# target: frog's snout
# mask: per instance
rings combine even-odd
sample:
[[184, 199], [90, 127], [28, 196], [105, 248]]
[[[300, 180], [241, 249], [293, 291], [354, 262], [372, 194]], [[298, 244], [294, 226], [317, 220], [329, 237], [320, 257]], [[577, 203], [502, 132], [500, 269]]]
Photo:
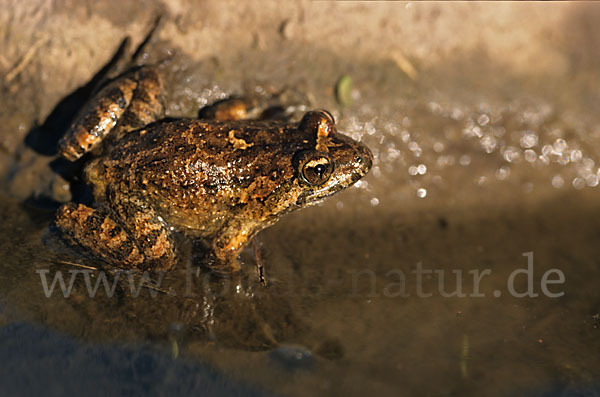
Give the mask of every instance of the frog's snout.
[[369, 148], [365, 145], [359, 144], [356, 150], [356, 154], [354, 162], [360, 177], [366, 175], [371, 168], [373, 163], [373, 155]]

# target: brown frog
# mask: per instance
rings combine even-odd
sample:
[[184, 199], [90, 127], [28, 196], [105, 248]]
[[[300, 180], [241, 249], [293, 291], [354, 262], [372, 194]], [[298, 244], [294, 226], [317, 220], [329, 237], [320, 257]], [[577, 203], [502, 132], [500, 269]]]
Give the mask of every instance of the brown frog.
[[162, 82], [157, 69], [146, 66], [129, 72], [107, 84], [84, 109], [60, 143], [60, 154], [72, 162], [90, 151], [94, 157], [84, 169], [85, 180], [92, 188], [95, 203], [92, 207], [74, 203], [65, 204], [58, 211], [55, 224], [67, 240], [86, 249], [112, 266], [125, 269], [161, 271], [170, 269], [176, 264], [177, 252], [174, 236], [175, 232], [204, 241], [209, 251], [209, 263], [218, 268], [234, 271], [240, 269], [236, 259], [244, 245], [259, 231], [273, 224], [284, 214], [313, 204], [352, 185], [368, 172], [372, 164], [372, 154], [366, 146], [337, 132], [333, 117], [326, 111], [308, 111], [297, 125], [281, 121], [246, 120], [249, 113], [248, 102], [240, 99], [223, 102], [202, 113], [203, 119], [159, 120], [165, 115], [161, 99]]

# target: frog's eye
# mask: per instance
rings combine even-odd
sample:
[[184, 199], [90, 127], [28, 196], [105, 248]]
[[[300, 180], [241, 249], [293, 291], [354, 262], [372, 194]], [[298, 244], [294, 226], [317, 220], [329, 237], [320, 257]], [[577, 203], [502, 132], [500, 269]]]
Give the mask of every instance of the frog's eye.
[[330, 158], [327, 154], [318, 152], [305, 152], [300, 155], [299, 162], [299, 172], [301, 180], [312, 186], [318, 186], [322, 185], [328, 181], [333, 171], [333, 164]]
[[320, 109], [315, 112], [318, 112], [322, 114], [322, 116], [323, 116], [329, 119], [329, 121], [331, 124], [335, 124], [335, 120], [332, 114], [328, 111], [324, 109]]

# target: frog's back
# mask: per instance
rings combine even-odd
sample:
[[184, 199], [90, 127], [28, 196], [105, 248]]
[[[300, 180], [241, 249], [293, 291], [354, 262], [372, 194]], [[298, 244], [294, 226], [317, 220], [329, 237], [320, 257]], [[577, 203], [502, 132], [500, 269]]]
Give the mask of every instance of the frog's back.
[[[166, 217], [179, 224], [186, 222], [184, 217], [197, 216], [202, 213], [210, 213], [213, 218], [226, 217], [236, 205], [246, 203], [248, 199], [248, 187], [258, 179], [262, 183], [257, 195], [267, 196], [284, 182], [295, 177], [291, 157], [301, 147], [308, 144], [308, 140], [302, 138], [293, 126], [280, 122], [208, 122], [185, 119], [156, 123], [129, 134], [116, 144], [106, 155], [103, 162], [113, 176], [107, 183], [119, 183], [118, 190], [127, 195], [139, 193]], [[204, 223], [203, 219], [194, 223]]]
[[309, 144], [308, 140], [299, 136], [292, 125], [282, 122], [268, 121], [205, 122], [198, 120], [178, 120], [156, 123], [127, 135], [112, 148], [107, 155], [107, 160], [118, 166], [126, 174], [149, 178], [169, 179], [174, 183], [182, 185], [199, 184], [229, 185], [236, 182], [241, 183], [244, 179], [277, 169], [290, 168], [279, 163], [289, 164], [294, 153], [300, 148]]

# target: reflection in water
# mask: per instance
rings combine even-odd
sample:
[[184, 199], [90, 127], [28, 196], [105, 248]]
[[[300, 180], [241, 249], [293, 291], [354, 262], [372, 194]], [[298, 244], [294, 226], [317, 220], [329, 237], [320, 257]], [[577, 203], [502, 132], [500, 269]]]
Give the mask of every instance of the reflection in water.
[[0, 336], [3, 342], [0, 348], [0, 356], [9, 362], [22, 364], [5, 367], [0, 373], [0, 382], [3, 386], [3, 395], [64, 395], [81, 394], [90, 396], [97, 395], [146, 395], [150, 393], [179, 396], [188, 396], [200, 390], [210, 396], [229, 396], [233, 395], [262, 396], [267, 394], [223, 376], [207, 365], [184, 359], [175, 359], [166, 351], [150, 346], [125, 347], [93, 345], [78, 342], [57, 333], [46, 330], [40, 327], [22, 323], [15, 323], [0, 329]]

